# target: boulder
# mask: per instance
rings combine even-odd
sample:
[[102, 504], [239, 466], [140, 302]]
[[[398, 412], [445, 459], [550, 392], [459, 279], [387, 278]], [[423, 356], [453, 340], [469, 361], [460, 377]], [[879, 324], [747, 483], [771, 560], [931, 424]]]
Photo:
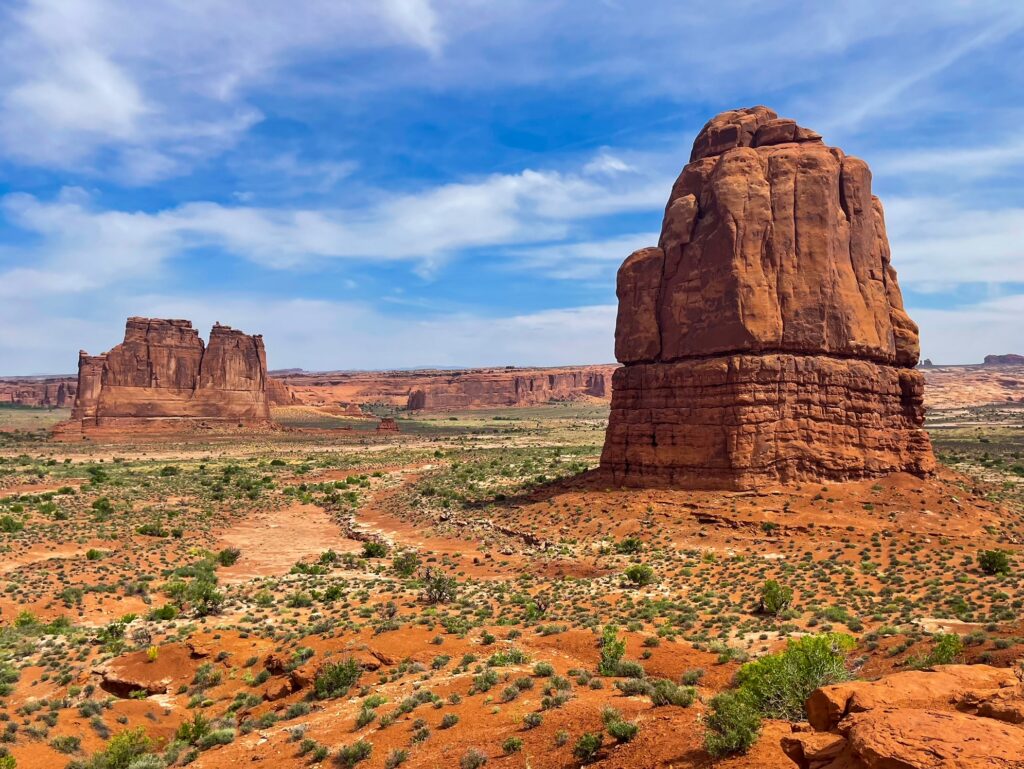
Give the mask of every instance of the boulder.
[[948, 665], [929, 670], [897, 672], [876, 681], [856, 681], [824, 687], [814, 692], [806, 704], [812, 732], [800, 725], [780, 740], [783, 751], [802, 769], [1024, 769], [1024, 708], [1024, 686], [1012, 671], [983, 665]]
[[954, 708], [969, 698], [979, 700], [1001, 691], [1012, 692], [1021, 684], [1011, 670], [981, 665], [941, 665], [929, 670], [901, 671], [875, 681], [852, 681], [819, 688], [807, 699], [806, 708], [809, 722], [814, 729], [824, 731], [836, 728], [841, 720], [850, 714], [886, 707], [915, 708]]

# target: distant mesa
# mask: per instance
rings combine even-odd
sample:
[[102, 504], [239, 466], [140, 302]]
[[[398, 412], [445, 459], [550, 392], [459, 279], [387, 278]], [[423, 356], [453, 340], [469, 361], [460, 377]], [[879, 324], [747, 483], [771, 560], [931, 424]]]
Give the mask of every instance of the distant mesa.
[[213, 325], [207, 346], [188, 320], [156, 319], [133, 317], [127, 320], [124, 341], [105, 354], [93, 356], [80, 352], [77, 393], [70, 422], [62, 429], [63, 434], [78, 428], [85, 434], [97, 430], [138, 430], [216, 425], [245, 426], [270, 426], [266, 357], [262, 337], [245, 333], [220, 324]]
[[73, 403], [77, 388], [76, 379], [68, 377], [13, 377], [0, 380], [0, 404], [7, 404], [37, 408], [66, 408]]
[[914, 369], [919, 357], [918, 328], [906, 314], [890, 257], [881, 202], [872, 193], [868, 164], [824, 144], [820, 135], [762, 106], [721, 113], [706, 124], [694, 143], [691, 159], [674, 183], [665, 212], [659, 245], [634, 252], [619, 269], [615, 356], [625, 365], [614, 373], [610, 419], [601, 462], [602, 470], [617, 484], [743, 489], [771, 482], [854, 479], [898, 471], [927, 475], [936, 465], [923, 422], [924, 375]]
[[1000, 355], [988, 355], [984, 357], [983, 365], [988, 366], [1024, 366], [1024, 355], [1014, 354], [1004, 354]]

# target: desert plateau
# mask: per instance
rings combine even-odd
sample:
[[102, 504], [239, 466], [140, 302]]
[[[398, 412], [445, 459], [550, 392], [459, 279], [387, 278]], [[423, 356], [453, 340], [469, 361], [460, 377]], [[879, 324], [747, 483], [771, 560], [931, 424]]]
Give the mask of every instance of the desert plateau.
[[0, 552], [0, 769], [1024, 769], [1024, 152], [1021, 140], [1024, 5], [1009, 0], [725, 3], [423, 0], [253, 2], [233, 0], [9, 0], [0, 10]]

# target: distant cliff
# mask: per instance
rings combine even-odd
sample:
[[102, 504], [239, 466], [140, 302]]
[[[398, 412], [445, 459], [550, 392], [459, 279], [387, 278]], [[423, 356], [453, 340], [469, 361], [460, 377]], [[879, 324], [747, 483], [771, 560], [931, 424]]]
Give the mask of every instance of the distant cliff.
[[[334, 407], [378, 403], [414, 411], [517, 407], [538, 405], [552, 402], [609, 399], [613, 365], [590, 365], [577, 367], [541, 368], [502, 368], [373, 372], [335, 372], [291, 374], [279, 377], [283, 390], [297, 402], [305, 405]], [[286, 396], [278, 395], [273, 401], [276, 406]]]
[[1001, 355], [989, 355], [985, 356], [983, 365], [990, 366], [1017, 366], [1024, 365], [1024, 355], [1014, 354], [1003, 354]]

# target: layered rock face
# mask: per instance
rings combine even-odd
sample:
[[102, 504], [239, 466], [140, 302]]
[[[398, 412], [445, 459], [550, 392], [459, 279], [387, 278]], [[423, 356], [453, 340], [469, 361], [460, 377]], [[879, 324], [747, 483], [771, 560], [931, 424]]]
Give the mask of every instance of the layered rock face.
[[611, 413], [601, 468], [619, 484], [748, 488], [764, 482], [821, 479], [851, 479], [901, 470], [925, 474], [935, 467], [923, 420], [923, 376], [914, 370], [919, 352], [917, 328], [905, 312], [890, 257], [881, 202], [871, 194], [871, 174], [865, 163], [823, 143], [819, 135], [762, 107], [722, 113], [707, 123], [696, 139], [690, 161], [676, 181], [667, 204], [659, 245], [632, 253], [619, 270], [616, 356], [625, 366], [615, 372]]
[[608, 396], [607, 372], [600, 370], [577, 370], [525, 372], [509, 371], [453, 373], [422, 384], [410, 390], [406, 403], [407, 410], [435, 410], [537, 405], [558, 401], [571, 401], [589, 397], [602, 399]]
[[217, 421], [244, 424], [262, 423], [269, 420], [266, 357], [262, 339], [219, 324], [213, 326], [207, 346], [189, 321], [132, 317], [127, 321], [124, 341], [105, 354], [96, 356], [80, 353], [78, 391], [71, 419], [85, 430], [92, 428], [171, 424], [184, 420]]
[[63, 408], [70, 405], [74, 399], [77, 385], [75, 379], [60, 377], [41, 378], [37, 377], [18, 377], [9, 379], [0, 380], [0, 404], [6, 403], [16, 405], [43, 408]]
[[415, 410], [469, 409], [532, 406], [557, 401], [609, 400], [612, 374], [616, 367], [611, 365], [591, 365], [567, 368], [540, 369], [496, 368], [486, 369], [365, 372], [277, 372], [293, 403], [330, 408], [351, 408], [359, 415], [359, 404], [380, 403]]

